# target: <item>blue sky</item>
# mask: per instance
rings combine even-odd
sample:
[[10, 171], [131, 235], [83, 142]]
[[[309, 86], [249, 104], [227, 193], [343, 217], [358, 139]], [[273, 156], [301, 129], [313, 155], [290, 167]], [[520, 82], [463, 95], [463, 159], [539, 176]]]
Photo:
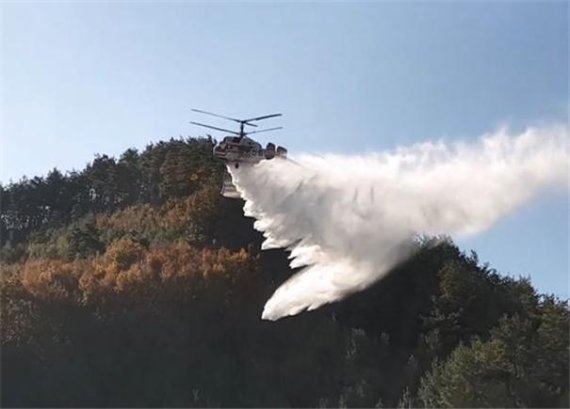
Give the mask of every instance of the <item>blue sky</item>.
[[[190, 112], [191, 106], [237, 117], [280, 112], [285, 116], [267, 125], [284, 125], [285, 130], [260, 136], [260, 141], [277, 140], [294, 152], [365, 153], [432, 139], [469, 140], [506, 123], [516, 130], [531, 125], [568, 122], [568, 2], [479, 2], [273, 3], [269, 2], [165, 3], [1, 3], [1, 85], [0, 182], [44, 174], [55, 166], [62, 170], [80, 169], [98, 153], [117, 155], [128, 147], [144, 148], [147, 143], [173, 137], [203, 134], [187, 121], [207, 119]], [[475, 249], [481, 258], [505, 274], [530, 276], [540, 290], [568, 297], [568, 192], [539, 197], [480, 237], [458, 242], [464, 250]]]

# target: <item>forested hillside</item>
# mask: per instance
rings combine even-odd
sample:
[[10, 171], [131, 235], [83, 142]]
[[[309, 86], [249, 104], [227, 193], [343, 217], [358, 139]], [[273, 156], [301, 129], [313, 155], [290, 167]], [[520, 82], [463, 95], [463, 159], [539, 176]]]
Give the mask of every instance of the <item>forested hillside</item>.
[[5, 407], [193, 407], [217, 406], [236, 407], [569, 407], [569, 309], [566, 301], [537, 293], [528, 280], [507, 278], [477, 260], [476, 253], [464, 254], [449, 240], [429, 240], [418, 244], [418, 253], [373, 287], [342, 302], [273, 323], [260, 320], [263, 305], [276, 287], [291, 275], [285, 250], [260, 251], [261, 235], [253, 230], [253, 220], [243, 217], [242, 202], [223, 198], [219, 193], [224, 168], [212, 156], [213, 139], [175, 139], [147, 146], [142, 153], [130, 148], [117, 159], [104, 155], [96, 157], [83, 171], [64, 174], [55, 169], [47, 175], [0, 186], [1, 379], [1, 404]]

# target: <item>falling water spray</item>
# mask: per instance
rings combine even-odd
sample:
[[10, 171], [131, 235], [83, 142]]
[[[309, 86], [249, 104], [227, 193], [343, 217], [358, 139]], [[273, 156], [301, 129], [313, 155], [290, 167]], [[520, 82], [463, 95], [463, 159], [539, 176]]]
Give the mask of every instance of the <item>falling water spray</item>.
[[479, 234], [538, 194], [552, 188], [568, 188], [569, 129], [563, 125], [544, 128], [530, 128], [516, 135], [504, 129], [484, 135], [475, 143], [423, 143], [386, 152], [355, 156], [327, 155], [323, 156], [303, 155], [291, 160], [278, 159], [230, 170], [235, 185], [245, 201], [244, 214], [256, 219], [254, 227], [265, 235], [263, 249], [282, 247], [290, 250], [291, 267], [301, 269], [278, 288], [265, 305], [261, 318], [271, 320], [314, 309], [366, 288], [381, 278], [397, 264], [412, 255], [415, 239], [419, 234], [461, 236]]

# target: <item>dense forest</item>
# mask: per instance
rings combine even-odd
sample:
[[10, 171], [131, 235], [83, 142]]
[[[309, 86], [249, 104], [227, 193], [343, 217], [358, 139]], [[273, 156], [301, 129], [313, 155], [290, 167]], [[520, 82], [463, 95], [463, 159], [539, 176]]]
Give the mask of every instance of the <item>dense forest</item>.
[[2, 407], [391, 407], [569, 407], [569, 311], [567, 301], [537, 293], [528, 280], [505, 277], [478, 260], [476, 253], [464, 254], [448, 239], [427, 239], [418, 245], [417, 253], [368, 290], [319, 310], [274, 322], [261, 321], [262, 306], [278, 285], [291, 275], [285, 250], [260, 251], [262, 236], [253, 229], [253, 220], [243, 217], [242, 201], [225, 199], [219, 193], [224, 168], [211, 154], [214, 141], [209, 138], [186, 138], [149, 145], [141, 152], [130, 148], [119, 157], [97, 156], [83, 171], [63, 173], [55, 169], [46, 175], [0, 186], [1, 400]]

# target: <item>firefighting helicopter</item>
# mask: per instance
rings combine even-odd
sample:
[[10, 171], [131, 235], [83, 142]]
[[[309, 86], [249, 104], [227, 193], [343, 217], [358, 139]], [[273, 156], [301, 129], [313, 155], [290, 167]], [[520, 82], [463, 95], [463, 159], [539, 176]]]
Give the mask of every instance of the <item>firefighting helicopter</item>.
[[[271, 131], [282, 129], [282, 127], [275, 127], [261, 130], [245, 131], [245, 126], [258, 127], [254, 122], [283, 115], [280, 113], [267, 115], [246, 119], [239, 119], [213, 113], [197, 109], [192, 109], [192, 111], [217, 117], [236, 122], [240, 124], [239, 132], [191, 121], [190, 123], [196, 125], [219, 131], [230, 133], [237, 136], [226, 136], [214, 147], [213, 152], [214, 156], [222, 160], [229, 167], [239, 168], [240, 163], [249, 164], [255, 164], [265, 159], [268, 160], [275, 158], [287, 158], [287, 150], [281, 146], [277, 146], [273, 143], [268, 143], [264, 149], [260, 143], [247, 136], [251, 134]], [[224, 179], [221, 192], [222, 195], [229, 198], [239, 198], [241, 197], [232, 181], [231, 175], [226, 173]]]
[[237, 136], [227, 136], [219, 143], [214, 147], [214, 156], [218, 157], [229, 166], [233, 166], [239, 168], [240, 163], [249, 163], [254, 164], [259, 162], [264, 159], [268, 160], [277, 157], [285, 158], [287, 155], [287, 150], [280, 146], [276, 146], [272, 143], [267, 143], [265, 150], [261, 144], [250, 138], [248, 135], [282, 129], [282, 127], [275, 127], [261, 130], [245, 131], [245, 126], [258, 127], [253, 122], [280, 116], [283, 114], [273, 114], [247, 119], [237, 119], [197, 109], [192, 109], [192, 111], [217, 117], [233, 121], [239, 123], [240, 127], [239, 131], [234, 131], [209, 125], [191, 121], [192, 124], [224, 132], [230, 133]]

